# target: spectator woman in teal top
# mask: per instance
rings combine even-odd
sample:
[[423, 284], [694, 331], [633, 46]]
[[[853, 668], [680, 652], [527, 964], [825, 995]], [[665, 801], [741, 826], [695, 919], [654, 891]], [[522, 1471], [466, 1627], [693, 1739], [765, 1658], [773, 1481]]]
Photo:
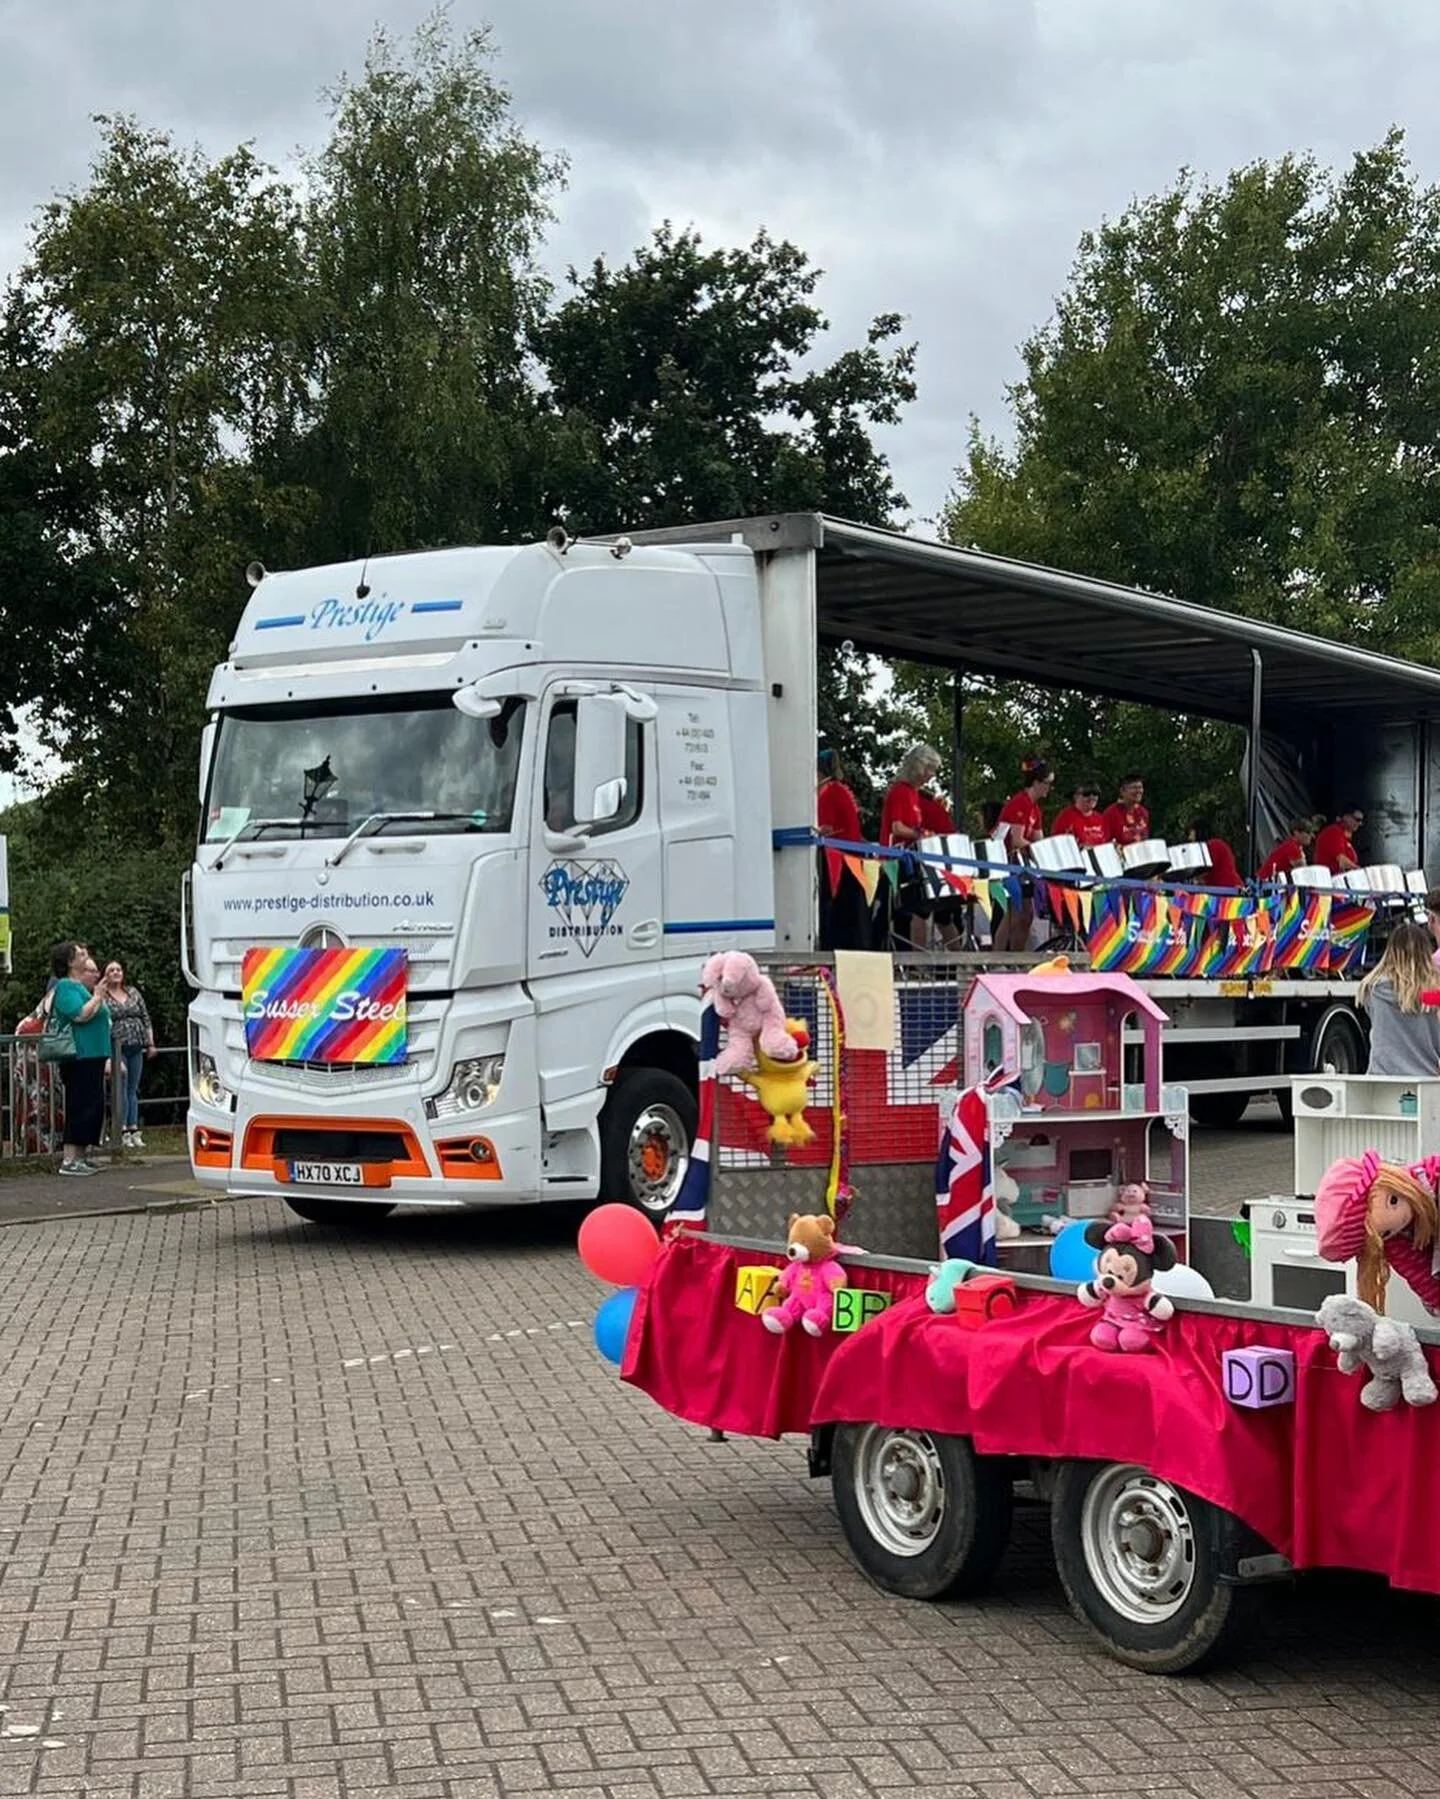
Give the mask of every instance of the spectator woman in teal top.
[[103, 1129], [105, 1064], [111, 1052], [111, 1021], [104, 998], [94, 991], [98, 980], [98, 967], [85, 946], [69, 941], [57, 944], [52, 953], [52, 969], [57, 981], [50, 998], [51, 1017], [68, 1021], [72, 1027], [76, 1055], [58, 1063], [65, 1090], [65, 1137], [59, 1174], [70, 1176], [92, 1175], [98, 1171], [86, 1158], [88, 1151], [99, 1142]]

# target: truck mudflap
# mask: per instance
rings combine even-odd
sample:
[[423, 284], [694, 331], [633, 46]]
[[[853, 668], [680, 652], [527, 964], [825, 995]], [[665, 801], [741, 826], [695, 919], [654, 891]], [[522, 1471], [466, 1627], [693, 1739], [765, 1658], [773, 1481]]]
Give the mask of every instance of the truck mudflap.
[[[775, 1334], [749, 1309], [758, 1280], [744, 1271], [781, 1265], [776, 1245], [721, 1241], [685, 1233], [666, 1245], [637, 1307], [622, 1375], [679, 1418], [735, 1435], [807, 1437], [810, 1472], [820, 1478], [830, 1469], [834, 1426], [852, 1424], [967, 1439], [979, 1457], [1012, 1457], [1026, 1464], [1108, 1462], [1133, 1466], [1207, 1502], [1214, 1513], [1216, 1571], [1229, 1583], [1249, 1586], [1322, 1565], [1373, 1572], [1404, 1588], [1440, 1594], [1440, 1544], [1429, 1524], [1440, 1511], [1440, 1407], [1371, 1412], [1360, 1405], [1360, 1382], [1340, 1373], [1325, 1334], [1301, 1318], [1216, 1302], [1181, 1303], [1150, 1354], [1112, 1354], [1089, 1343], [1095, 1316], [1057, 1283], [1018, 1277], [1018, 1309], [967, 1328], [958, 1316], [932, 1313], [924, 1302], [926, 1264], [846, 1257], [851, 1283], [885, 1294], [889, 1304], [851, 1333]], [[1287, 1402], [1251, 1408], [1228, 1399], [1223, 1371], [1227, 1351], [1267, 1351], [1294, 1360]], [[1374, 1531], [1376, 1515], [1392, 1516], [1393, 1529]]]

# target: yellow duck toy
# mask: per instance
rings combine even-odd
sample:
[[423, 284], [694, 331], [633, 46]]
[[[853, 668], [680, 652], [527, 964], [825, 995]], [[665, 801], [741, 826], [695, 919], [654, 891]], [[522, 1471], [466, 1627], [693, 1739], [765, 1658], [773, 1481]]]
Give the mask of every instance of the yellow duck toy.
[[737, 1078], [754, 1089], [757, 1099], [773, 1120], [766, 1137], [775, 1146], [796, 1147], [808, 1144], [815, 1137], [804, 1116], [809, 1089], [820, 1066], [808, 1056], [809, 1032], [803, 1021], [787, 1019], [784, 1027], [796, 1041], [800, 1053], [794, 1060], [779, 1062], [756, 1046], [757, 1068], [738, 1072]]

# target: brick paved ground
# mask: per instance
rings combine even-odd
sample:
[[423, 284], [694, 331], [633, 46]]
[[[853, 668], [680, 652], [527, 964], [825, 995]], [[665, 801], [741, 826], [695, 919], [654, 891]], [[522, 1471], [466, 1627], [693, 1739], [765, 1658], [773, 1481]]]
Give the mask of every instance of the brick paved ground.
[[805, 1480], [800, 1446], [709, 1442], [618, 1384], [588, 1340], [597, 1294], [572, 1253], [574, 1218], [392, 1220], [369, 1235], [331, 1236], [257, 1203], [32, 1224], [0, 1232], [9, 1303], [0, 1331], [0, 1791], [98, 1799], [347, 1799], [351, 1795], [824, 1795], [924, 1792], [1012, 1799], [1051, 1794], [1235, 1796], [1440, 1795], [1436, 1607], [1335, 1581], [1280, 1600], [1274, 1630], [1246, 1666], [1215, 1679], [1158, 1681], [1127, 1673], [1096, 1652], [1062, 1607], [1039, 1515], [1025, 1517], [991, 1598], [932, 1608], [885, 1599], [867, 1586], [842, 1549], [825, 1485]]

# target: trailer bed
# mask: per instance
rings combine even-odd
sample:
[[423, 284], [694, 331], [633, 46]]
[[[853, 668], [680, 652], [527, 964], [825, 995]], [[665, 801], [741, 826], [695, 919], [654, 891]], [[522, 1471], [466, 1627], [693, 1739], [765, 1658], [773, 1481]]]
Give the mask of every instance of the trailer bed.
[[[727, 1433], [777, 1437], [861, 1424], [967, 1440], [980, 1457], [1135, 1464], [1233, 1516], [1295, 1569], [1340, 1568], [1375, 1573], [1401, 1588], [1440, 1594], [1440, 1548], [1432, 1522], [1440, 1513], [1440, 1407], [1371, 1413], [1359, 1404], [1363, 1378], [1342, 1375], [1325, 1336], [1306, 1316], [1219, 1302], [1179, 1302], [1154, 1354], [1124, 1355], [1097, 1350], [1087, 1340], [1096, 1316], [1057, 1282], [1018, 1276], [1019, 1311], [970, 1331], [925, 1305], [926, 1263], [847, 1256], [850, 1284], [890, 1294], [892, 1306], [852, 1335], [811, 1338], [796, 1329], [779, 1338], [735, 1304], [737, 1270], [746, 1265], [784, 1265], [778, 1246], [682, 1233], [667, 1244], [638, 1305], [621, 1376], [678, 1418]], [[1295, 1403], [1253, 1412], [1225, 1398], [1221, 1358], [1226, 1349], [1262, 1347], [1291, 1350], [1296, 1366]], [[1440, 1372], [1435, 1331], [1424, 1332], [1432, 1373]]]

